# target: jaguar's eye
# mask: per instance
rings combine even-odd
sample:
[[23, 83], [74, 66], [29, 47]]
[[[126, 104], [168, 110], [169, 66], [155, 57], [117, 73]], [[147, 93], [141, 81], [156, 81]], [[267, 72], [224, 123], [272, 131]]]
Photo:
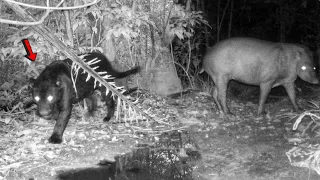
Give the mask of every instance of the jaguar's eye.
[[50, 103], [53, 99], [53, 96], [51, 95], [50, 94], [47, 98], [47, 99]]

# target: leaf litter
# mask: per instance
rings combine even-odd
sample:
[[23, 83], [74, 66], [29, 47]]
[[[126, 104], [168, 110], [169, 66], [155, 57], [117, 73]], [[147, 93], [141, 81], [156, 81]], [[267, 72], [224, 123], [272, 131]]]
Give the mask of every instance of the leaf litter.
[[[58, 145], [49, 144], [47, 140], [51, 133], [54, 126], [53, 122], [37, 118], [32, 114], [18, 114], [9, 118], [0, 113], [1, 120], [0, 125], [0, 179], [27, 179], [31, 177], [38, 177], [35, 179], [49, 179], [54, 177], [59, 170], [69, 168], [84, 167], [95, 164], [103, 159], [113, 160], [116, 155], [128, 152], [139, 144], [153, 144], [161, 141], [160, 135], [171, 131], [188, 130], [197, 145], [192, 148], [201, 150], [202, 160], [193, 164], [195, 179], [231, 179], [235, 177], [239, 179], [268, 179], [271, 175], [276, 179], [284, 178], [294, 171], [296, 175], [291, 179], [302, 179], [307, 176], [311, 179], [317, 179], [315, 174], [308, 175], [308, 171], [290, 166], [288, 152], [296, 152], [294, 157], [298, 157], [297, 149], [290, 151], [290, 138], [305, 139], [306, 137], [292, 136], [299, 133], [292, 133], [292, 125], [282, 126], [289, 119], [283, 120], [283, 113], [290, 117], [290, 102], [286, 101], [266, 105], [269, 111], [264, 117], [256, 117], [257, 104], [233, 99], [228, 100], [229, 107], [235, 115], [226, 117], [217, 111], [211, 96], [197, 91], [193, 91], [178, 97], [158, 97], [154, 95], [144, 94], [137, 104], [143, 109], [148, 109], [148, 112], [171, 125], [153, 123], [129, 121], [105, 123], [101, 121], [106, 111], [101, 107], [94, 118], [84, 119], [81, 114], [82, 110], [78, 108], [74, 108], [69, 124], [65, 132], [63, 143]], [[179, 153], [185, 158], [184, 148]], [[16, 119], [25, 119], [25, 121], [15, 120]], [[23, 118], [17, 116], [24, 116]]]

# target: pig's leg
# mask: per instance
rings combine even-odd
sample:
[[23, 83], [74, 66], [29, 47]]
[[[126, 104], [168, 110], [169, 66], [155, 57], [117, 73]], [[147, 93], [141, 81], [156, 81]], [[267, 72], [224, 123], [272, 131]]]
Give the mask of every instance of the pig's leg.
[[269, 93], [272, 87], [272, 83], [263, 83], [265, 84], [261, 84], [260, 87], [260, 93], [259, 102], [258, 115], [260, 115], [266, 112], [264, 110], [264, 105], [268, 96]]
[[222, 108], [218, 100], [218, 90], [216, 84], [214, 87], [213, 94], [213, 98], [216, 105], [219, 111], [222, 111]]
[[223, 112], [227, 114], [231, 114], [231, 113], [228, 108], [227, 106], [226, 97], [227, 93], [227, 89], [228, 81], [229, 81], [228, 77], [224, 76], [217, 78], [216, 84], [218, 93], [217, 92], [218, 96], [218, 101], [220, 105], [222, 108]]
[[299, 109], [298, 104], [297, 106], [295, 99], [296, 99], [295, 88], [294, 90], [295, 86], [293, 82], [291, 83], [287, 83], [282, 85], [284, 86], [286, 90], [290, 100], [294, 107], [295, 111], [299, 111]]

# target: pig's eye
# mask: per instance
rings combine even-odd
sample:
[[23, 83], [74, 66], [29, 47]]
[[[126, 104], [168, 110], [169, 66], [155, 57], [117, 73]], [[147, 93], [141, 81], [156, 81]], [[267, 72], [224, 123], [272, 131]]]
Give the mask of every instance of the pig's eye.
[[53, 96], [51, 95], [50, 94], [47, 98], [47, 99], [50, 103], [53, 99]]
[[313, 67], [314, 70], [316, 70], [316, 67]]
[[34, 98], [37, 102], [41, 99], [40, 98], [39, 96], [35, 96]]
[[302, 70], [306, 70], [307, 69], [306, 66], [302, 66], [301, 68]]

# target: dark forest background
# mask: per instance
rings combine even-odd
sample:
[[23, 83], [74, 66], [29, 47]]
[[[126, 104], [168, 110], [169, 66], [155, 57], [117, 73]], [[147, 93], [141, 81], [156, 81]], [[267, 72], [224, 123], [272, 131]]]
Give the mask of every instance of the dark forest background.
[[[290, 0], [283, 0], [277, 1], [269, 0], [235, 1], [229, 0], [225, 1], [219, 0], [221, 1], [207, 1], [204, 7], [204, 13], [208, 21], [212, 28], [209, 33], [213, 36], [210, 43], [214, 43], [220, 39], [237, 36], [246, 36], [278, 42], [301, 43], [306, 45], [315, 50], [319, 48], [319, 1], [313, 0], [298, 1]], [[221, 29], [217, 28], [220, 24]], [[225, 11], [225, 15], [223, 16], [223, 11]]]

